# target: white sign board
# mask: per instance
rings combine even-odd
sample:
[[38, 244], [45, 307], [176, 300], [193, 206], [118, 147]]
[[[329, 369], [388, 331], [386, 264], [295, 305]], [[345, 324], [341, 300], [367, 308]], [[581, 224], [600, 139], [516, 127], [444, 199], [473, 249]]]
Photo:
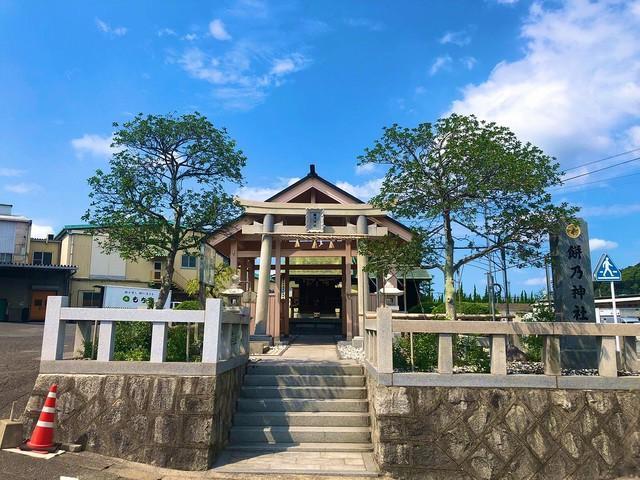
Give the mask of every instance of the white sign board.
[[[158, 300], [160, 289], [155, 289], [134, 287], [112, 286], [104, 286], [102, 308], [124, 308], [147, 309], [150, 301], [154, 303]], [[171, 303], [171, 293], [170, 291], [164, 308], [169, 310]]]

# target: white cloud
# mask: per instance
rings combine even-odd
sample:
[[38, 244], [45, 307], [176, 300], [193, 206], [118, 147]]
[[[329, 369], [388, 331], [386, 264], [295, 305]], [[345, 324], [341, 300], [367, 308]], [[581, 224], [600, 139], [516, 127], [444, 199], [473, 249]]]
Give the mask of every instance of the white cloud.
[[477, 62], [476, 58], [472, 56], [467, 56], [462, 58], [461, 57], [460, 62], [469, 70], [470, 70], [474, 68]]
[[235, 192], [235, 196], [243, 199], [263, 201], [271, 197], [287, 187], [295, 183], [301, 179], [298, 177], [289, 177], [291, 178], [279, 177], [276, 185], [271, 187], [252, 187], [244, 186], [240, 188]]
[[538, 277], [534, 277], [527, 279], [522, 283], [527, 286], [546, 286], [546, 277], [542, 276]]
[[534, 3], [521, 30], [521, 36], [526, 41], [525, 54], [520, 60], [498, 63], [484, 83], [465, 86], [462, 98], [452, 104], [451, 111], [463, 113], [473, 113], [482, 119], [493, 120], [514, 130], [522, 139], [534, 142], [556, 157], [579, 152], [589, 152], [592, 157], [595, 151], [611, 149], [614, 145], [616, 135], [625, 124], [637, 117], [640, 109], [640, 62], [640, 23], [633, 13], [629, 2], [576, 0], [569, 0], [556, 9], [546, 9], [539, 3]]
[[23, 175], [25, 172], [25, 170], [10, 168], [0, 168], [0, 177], [15, 177]]
[[614, 241], [596, 238], [590, 238], [589, 241], [589, 246], [591, 251], [602, 250], [609, 250], [614, 249], [618, 247], [618, 243]]
[[636, 203], [634, 204], [616, 204], [604, 206], [586, 206], [581, 208], [580, 215], [586, 217], [608, 216], [612, 217], [616, 217], [639, 213], [640, 213], [640, 203]]
[[198, 37], [198, 35], [194, 33], [190, 33], [183, 36], [182, 39], [186, 41], [193, 41], [197, 39]]
[[471, 37], [469, 33], [465, 30], [459, 31], [448, 31], [439, 39], [439, 43], [444, 44], [453, 44], [459, 46], [463, 46], [468, 45], [471, 41]]
[[276, 59], [273, 63], [270, 73], [277, 76], [292, 73], [301, 70], [305, 65], [307, 61], [303, 55], [299, 54], [292, 54], [291, 56], [284, 58]]
[[366, 164], [356, 165], [355, 169], [355, 173], [358, 175], [364, 175], [369, 174], [375, 171], [376, 169], [376, 164], [372, 163], [364, 163]]
[[434, 75], [443, 69], [449, 67], [452, 62], [452, 58], [448, 55], [444, 55], [436, 58], [429, 69], [429, 73], [432, 77]]
[[33, 183], [29, 183], [24, 182], [20, 183], [12, 184], [5, 186], [5, 190], [12, 193], [19, 194], [26, 194], [38, 191], [42, 189], [40, 185]]
[[78, 158], [83, 158], [88, 155], [95, 157], [108, 157], [113, 153], [113, 149], [110, 146], [113, 140], [113, 136], [103, 136], [96, 134], [84, 134], [82, 137], [73, 139], [71, 140], [71, 144]]
[[113, 27], [106, 22], [96, 17], [96, 26], [100, 31], [109, 35], [116, 36], [120, 37], [126, 35], [128, 29], [122, 26], [118, 27]]
[[375, 195], [379, 193], [383, 182], [383, 178], [376, 178], [359, 185], [355, 185], [345, 181], [338, 181], [335, 185], [360, 199], [366, 201]]
[[345, 24], [351, 27], [358, 28], [364, 28], [376, 32], [381, 31], [385, 29], [385, 25], [381, 22], [367, 18], [347, 18], [343, 20]]
[[46, 238], [50, 234], [54, 234], [54, 230], [52, 226], [48, 225], [44, 225], [33, 223], [31, 227], [31, 238]]
[[224, 107], [230, 109], [246, 110], [262, 102], [270, 90], [283, 84], [286, 76], [301, 70], [307, 66], [310, 62], [308, 58], [297, 52], [270, 58], [269, 53], [260, 47], [249, 42], [239, 42], [221, 56], [211, 56], [197, 48], [191, 48], [185, 51], [177, 61], [185, 71], [195, 78], [203, 80], [217, 86], [212, 93], [216, 99], [220, 100]]
[[232, 39], [231, 35], [227, 31], [223, 22], [219, 19], [213, 19], [209, 24], [209, 31], [211, 36], [218, 40], [223, 41], [227, 41]]
[[159, 37], [166, 36], [175, 36], [177, 35], [175, 31], [173, 29], [169, 28], [163, 28], [159, 30], [158, 30], [157, 34]]
[[517, 3], [519, 1], [517, 0], [495, 0], [497, 4], [512, 5], [513, 5]]

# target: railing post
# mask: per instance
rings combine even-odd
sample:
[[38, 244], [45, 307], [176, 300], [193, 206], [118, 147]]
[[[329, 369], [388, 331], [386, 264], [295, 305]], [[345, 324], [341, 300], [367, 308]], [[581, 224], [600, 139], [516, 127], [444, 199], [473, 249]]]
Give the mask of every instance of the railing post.
[[490, 368], [491, 374], [496, 375], [507, 375], [506, 349], [506, 335], [502, 334], [495, 334], [491, 336]]
[[598, 367], [599, 375], [605, 377], [617, 377], [617, 366], [616, 343], [616, 336], [601, 336], [599, 343], [599, 348]]
[[556, 335], [545, 335], [543, 338], [543, 345], [542, 358], [544, 365], [544, 374], [557, 376], [561, 375], [561, 366], [560, 343], [560, 337]]
[[453, 335], [450, 333], [440, 333], [438, 336], [438, 373], [443, 374], [453, 374]]
[[377, 309], [377, 346], [376, 344], [377, 353], [376, 357], [377, 363], [377, 369], [379, 373], [393, 373], [393, 348], [392, 344], [393, 340], [392, 325], [392, 312], [390, 308], [386, 307], [381, 307]]
[[167, 332], [168, 330], [166, 322], [152, 322], [152, 334], [151, 345], [150, 362], [162, 363], [166, 360], [167, 344]]
[[111, 361], [113, 357], [115, 334], [115, 322], [111, 321], [101, 321], [99, 327], [98, 349], [97, 356], [97, 361]]
[[636, 336], [627, 336], [623, 338], [623, 350], [622, 354], [624, 363], [624, 367], [631, 372], [638, 372], [638, 360], [636, 340]]
[[215, 363], [218, 361], [222, 314], [222, 304], [220, 299], [208, 298], [206, 301], [204, 316], [203, 349], [202, 354], [202, 363]]
[[47, 300], [45, 319], [45, 323], [43, 333], [43, 340], [41, 354], [41, 360], [62, 360], [64, 353], [65, 323], [60, 320], [61, 312], [61, 308], [68, 306], [68, 297], [54, 296], [49, 296]]

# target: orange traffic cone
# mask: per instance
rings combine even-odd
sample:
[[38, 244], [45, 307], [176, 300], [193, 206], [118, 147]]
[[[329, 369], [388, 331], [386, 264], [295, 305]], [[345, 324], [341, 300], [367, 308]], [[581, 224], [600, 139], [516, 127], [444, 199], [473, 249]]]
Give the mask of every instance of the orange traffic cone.
[[57, 394], [57, 385], [53, 384], [50, 389], [41, 412], [39, 419], [33, 432], [31, 438], [21, 445], [19, 449], [45, 453], [51, 453], [57, 451], [58, 445], [53, 443], [55, 422], [55, 410]]

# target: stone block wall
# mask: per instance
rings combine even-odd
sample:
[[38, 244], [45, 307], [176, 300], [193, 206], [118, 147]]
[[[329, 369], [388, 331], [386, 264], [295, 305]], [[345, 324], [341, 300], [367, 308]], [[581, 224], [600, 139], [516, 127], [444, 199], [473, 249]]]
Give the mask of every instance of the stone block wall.
[[590, 479], [613, 478], [640, 472], [640, 391], [535, 389], [524, 388], [388, 387], [378, 384], [370, 375], [368, 381], [372, 420], [372, 434], [376, 459], [381, 468], [398, 478], [433, 479]]
[[25, 436], [29, 435], [35, 425], [50, 385], [58, 383], [56, 441], [83, 444], [87, 450], [106, 455], [159, 466], [187, 470], [203, 470], [209, 468], [227, 441], [238, 391], [242, 383], [244, 365], [215, 376], [169, 376], [125, 374], [121, 375], [39, 375], [25, 412]]

